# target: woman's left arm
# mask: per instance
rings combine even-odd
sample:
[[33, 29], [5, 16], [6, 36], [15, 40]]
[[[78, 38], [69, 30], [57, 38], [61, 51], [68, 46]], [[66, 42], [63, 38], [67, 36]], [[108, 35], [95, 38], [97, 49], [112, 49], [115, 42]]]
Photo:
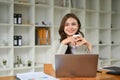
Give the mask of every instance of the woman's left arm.
[[93, 51], [92, 50], [92, 45], [88, 42], [87, 42], [83, 45], [86, 45], [88, 48], [89, 52]]

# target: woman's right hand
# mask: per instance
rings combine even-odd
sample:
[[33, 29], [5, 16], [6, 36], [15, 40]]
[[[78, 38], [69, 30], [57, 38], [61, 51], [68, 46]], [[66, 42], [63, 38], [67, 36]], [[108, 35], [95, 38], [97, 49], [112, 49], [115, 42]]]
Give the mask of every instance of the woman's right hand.
[[68, 37], [61, 42], [61, 43], [67, 45], [65, 44], [70, 44], [71, 46], [75, 46], [76, 45], [75, 38], [73, 36], [69, 36], [71, 37]]

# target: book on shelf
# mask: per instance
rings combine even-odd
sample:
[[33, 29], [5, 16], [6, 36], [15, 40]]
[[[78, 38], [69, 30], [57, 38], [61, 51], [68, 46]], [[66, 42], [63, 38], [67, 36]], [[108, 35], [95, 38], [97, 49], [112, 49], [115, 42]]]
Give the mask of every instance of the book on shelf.
[[36, 33], [35, 44], [38, 45], [49, 45], [50, 43], [50, 29], [45, 27], [38, 27], [37, 26], [36, 31], [35, 35]]
[[47, 35], [47, 31], [44, 27], [42, 30], [43, 35], [42, 33], [42, 42], [43, 46], [45, 44], [47, 44], [47, 37], [46, 33]]

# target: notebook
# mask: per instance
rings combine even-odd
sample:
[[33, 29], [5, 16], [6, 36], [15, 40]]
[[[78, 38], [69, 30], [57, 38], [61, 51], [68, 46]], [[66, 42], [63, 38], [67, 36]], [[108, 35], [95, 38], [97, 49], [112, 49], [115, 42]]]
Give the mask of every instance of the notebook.
[[98, 58], [98, 54], [78, 54], [80, 55], [76, 54], [76, 55], [74, 54], [70, 54], [60, 55], [61, 54], [57, 55], [59, 54], [55, 55], [55, 73], [56, 77], [96, 77], [97, 71]]

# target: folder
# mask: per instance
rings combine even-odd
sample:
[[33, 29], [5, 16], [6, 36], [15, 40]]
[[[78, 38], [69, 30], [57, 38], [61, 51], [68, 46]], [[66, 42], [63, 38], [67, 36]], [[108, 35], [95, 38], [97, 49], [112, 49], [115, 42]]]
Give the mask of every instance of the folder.
[[43, 44], [42, 40], [43, 36], [42, 37], [43, 33], [43, 32], [41, 28], [39, 28], [37, 29], [38, 35], [38, 44], [41, 45]]
[[46, 37], [47, 33], [47, 29], [45, 28], [41, 29], [43, 30], [43, 38], [42, 39], [43, 45], [46, 45], [47, 43], [47, 37], [46, 39], [47, 35]]
[[36, 44], [41, 45], [46, 45], [50, 44], [50, 29], [45, 27], [40, 28], [42, 27], [36, 29]]

